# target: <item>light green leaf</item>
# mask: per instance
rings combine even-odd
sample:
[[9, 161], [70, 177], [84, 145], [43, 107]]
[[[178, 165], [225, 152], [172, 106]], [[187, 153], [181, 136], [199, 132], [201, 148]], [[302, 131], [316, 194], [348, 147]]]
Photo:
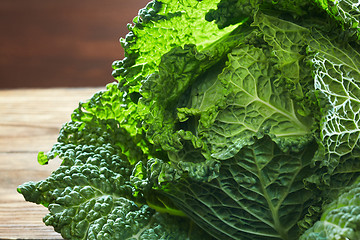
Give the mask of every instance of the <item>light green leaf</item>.
[[[274, 86], [273, 80], [278, 78], [264, 50], [248, 45], [233, 50], [229, 57], [229, 62], [221, 75], [219, 75], [219, 79], [230, 91], [226, 98], [226, 107], [218, 113], [216, 120], [209, 129], [201, 129], [200, 133], [206, 136], [206, 140], [211, 146], [212, 156], [219, 159], [226, 159], [236, 154], [242, 147], [252, 143], [254, 135], [260, 137], [265, 134], [272, 136], [272, 138], [285, 148], [295, 146], [296, 140], [299, 148], [300, 144], [311, 132], [311, 123], [297, 114], [295, 103], [284, 89]], [[303, 139], [298, 142], [297, 139]]]
[[164, 0], [158, 1], [156, 0], [151, 2], [143, 9], [139, 11], [140, 15], [134, 19], [134, 26], [130, 26], [130, 32], [125, 39], [120, 39], [125, 51], [125, 59], [114, 63], [113, 66], [115, 70], [113, 74], [119, 81], [124, 81], [129, 82], [130, 92], [137, 91], [141, 85], [140, 81], [144, 79], [156, 70], [161, 60], [161, 56], [175, 47], [184, 47], [185, 44], [196, 44], [199, 51], [205, 48], [213, 42], [234, 30], [238, 26], [234, 26], [221, 30], [219, 30], [216, 24], [205, 20], [205, 15], [208, 9], [215, 7], [218, 1], [206, 0], [202, 1], [192, 0], [177, 1], [171, 0]]
[[[277, 62], [275, 66], [281, 71], [281, 78], [290, 79], [293, 83], [295, 89], [297, 87], [301, 91], [300, 79], [301, 80], [305, 77], [302, 68], [307, 67], [303, 64], [305, 45], [310, 33], [308, 29], [294, 23], [280, 19], [277, 17], [269, 16], [258, 12], [255, 17], [254, 21], [251, 25], [259, 27], [264, 36], [264, 40], [273, 48], [272, 51], [273, 55], [277, 58]], [[303, 93], [300, 92], [300, 98]]]
[[[196, 82], [202, 79], [205, 74], [220, 62], [222, 62], [227, 53], [234, 47], [246, 41], [247, 37], [253, 30], [247, 26], [241, 25], [231, 33], [226, 35], [222, 38], [218, 39], [202, 51], [198, 51], [196, 45], [186, 45], [183, 47], [175, 47], [171, 50], [162, 56], [158, 69], [155, 73], [146, 78], [142, 83], [140, 90], [141, 97], [138, 103], [138, 113], [144, 121], [147, 131], [147, 138], [156, 145], [161, 146], [163, 150], [170, 151], [176, 151], [182, 149], [182, 140], [191, 140], [196, 148], [201, 148], [203, 144], [200, 143], [200, 139], [192, 135], [191, 129], [179, 129], [175, 126], [179, 121], [183, 122], [187, 115], [195, 114], [199, 111], [192, 112], [181, 108], [185, 102], [189, 101], [188, 96], [188, 89]], [[181, 120], [177, 118], [182, 114]]]

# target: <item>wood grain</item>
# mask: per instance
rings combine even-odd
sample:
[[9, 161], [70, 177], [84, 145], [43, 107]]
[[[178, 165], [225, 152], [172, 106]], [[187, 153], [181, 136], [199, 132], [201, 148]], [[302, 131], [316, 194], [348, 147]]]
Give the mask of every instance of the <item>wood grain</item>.
[[73, 110], [77, 107], [79, 102], [87, 99], [101, 88], [79, 88], [67, 89], [63, 89], [38, 89], [16, 90], [1, 90], [0, 93], [0, 239], [62, 239], [60, 235], [54, 231], [52, 227], [45, 226], [41, 219], [48, 213], [46, 208], [32, 203], [26, 202], [21, 195], [17, 193], [16, 189], [18, 185], [28, 181], [37, 181], [45, 178], [60, 165], [60, 161], [52, 160], [47, 166], [42, 166], [37, 163], [37, 153], [40, 151], [48, 151], [56, 141], [57, 136], [62, 124], [68, 121]]

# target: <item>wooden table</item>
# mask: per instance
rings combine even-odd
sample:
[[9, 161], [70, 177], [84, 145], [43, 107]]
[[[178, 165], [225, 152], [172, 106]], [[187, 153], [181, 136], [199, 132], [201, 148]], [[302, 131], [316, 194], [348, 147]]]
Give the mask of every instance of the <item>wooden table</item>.
[[60, 89], [54, 89], [1, 90], [0, 91], [0, 239], [62, 239], [60, 235], [54, 231], [52, 227], [45, 226], [41, 219], [48, 213], [47, 208], [32, 203], [26, 202], [21, 195], [17, 193], [16, 189], [18, 185], [28, 181], [36, 181], [44, 179], [49, 176], [51, 172], [59, 166], [60, 162], [58, 159], [50, 161], [49, 165], [42, 166], [37, 163], [37, 153], [40, 151], [48, 151], [56, 141], [59, 130], [62, 124], [70, 120], [70, 116], [73, 110], [78, 106], [78, 102], [86, 100], [101, 88], [82, 88]]

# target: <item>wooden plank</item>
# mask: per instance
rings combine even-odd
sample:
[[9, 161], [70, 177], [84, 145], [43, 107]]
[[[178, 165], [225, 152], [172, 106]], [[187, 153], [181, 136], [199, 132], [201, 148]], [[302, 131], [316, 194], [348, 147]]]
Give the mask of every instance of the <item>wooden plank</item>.
[[68, 89], [37, 89], [15, 90], [4, 90], [0, 91], [0, 152], [8, 152], [31, 151], [36, 152], [49, 150], [56, 141], [59, 130], [64, 123], [70, 120], [71, 113], [78, 105], [79, 101], [84, 101], [91, 97], [94, 93], [100, 90], [100, 88]]
[[62, 239], [60, 234], [56, 233], [51, 226], [45, 226], [41, 219], [48, 213], [47, 208], [33, 204], [30, 204], [24, 201], [14, 201], [10, 203], [0, 203], [0, 238], [3, 239]]
[[9, 200], [14, 200], [13, 197], [16, 192], [16, 187], [21, 184], [27, 181], [38, 181], [48, 177], [50, 173], [59, 167], [61, 161], [57, 158], [49, 162], [49, 164], [41, 166], [37, 161], [37, 153], [0, 153], [0, 167], [1, 171], [0, 180], [0, 190], [6, 190], [6, 192], [0, 195], [0, 203], [9, 202]]
[[62, 124], [69, 120], [72, 112], [78, 105], [78, 102], [88, 99], [101, 88], [82, 88], [80, 89], [39, 89], [17, 90], [0, 90], [0, 97], [0, 214], [0, 239], [61, 239], [60, 235], [54, 231], [52, 227], [45, 226], [41, 219], [48, 213], [46, 208], [32, 203], [26, 202], [20, 194], [16, 190], [17, 186], [28, 181], [38, 181], [47, 177], [60, 165], [60, 161], [57, 159], [52, 160], [48, 165], [42, 166], [37, 163], [37, 153], [40, 151], [48, 151], [56, 141], [57, 136]]

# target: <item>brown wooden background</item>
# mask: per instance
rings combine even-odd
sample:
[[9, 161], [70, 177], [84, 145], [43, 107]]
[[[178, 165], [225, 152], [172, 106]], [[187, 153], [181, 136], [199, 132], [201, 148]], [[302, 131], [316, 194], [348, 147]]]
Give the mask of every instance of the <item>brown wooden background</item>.
[[87, 87], [92, 86], [103, 86], [107, 83], [114, 81], [111, 75], [112, 70], [111, 63], [115, 60], [123, 58], [123, 51], [118, 40], [126, 35], [128, 31], [126, 26], [137, 14], [139, 9], [145, 6], [148, 0], [63, 0], [59, 1], [53, 0], [0, 0], [0, 89], [9, 88]]

